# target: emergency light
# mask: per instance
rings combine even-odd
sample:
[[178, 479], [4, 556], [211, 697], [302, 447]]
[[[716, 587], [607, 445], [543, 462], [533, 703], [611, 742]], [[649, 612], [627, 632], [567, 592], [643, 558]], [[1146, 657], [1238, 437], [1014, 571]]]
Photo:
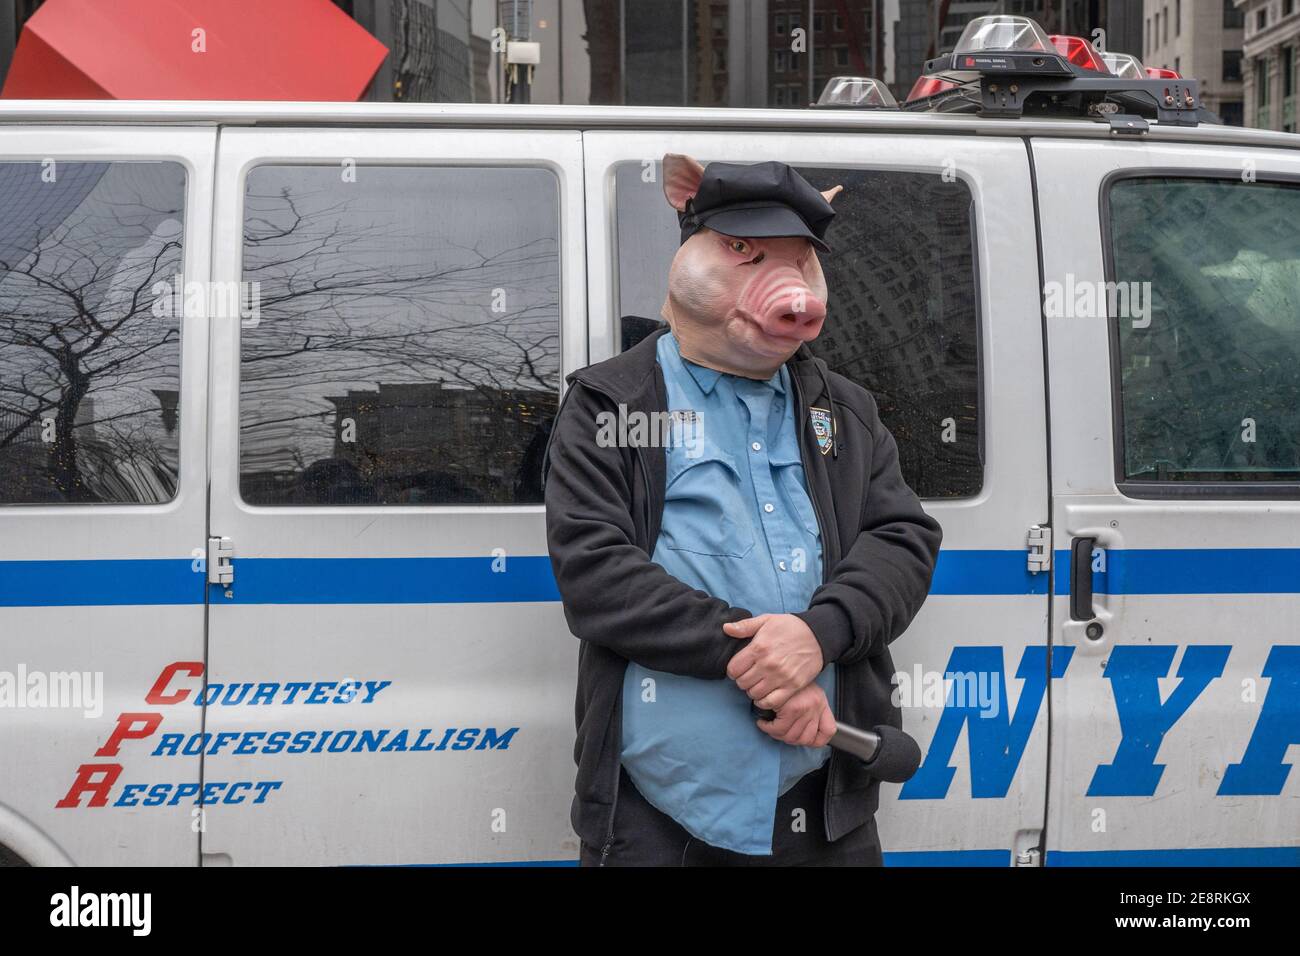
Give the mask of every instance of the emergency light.
[[1036, 22], [1026, 17], [1005, 15], [994, 15], [974, 18], [965, 27], [954, 48], [954, 54], [970, 54], [991, 51], [1005, 52], [1009, 51], [1048, 52], [1054, 49], [1049, 37]]
[[1187, 125], [1215, 121], [1199, 104], [1198, 84], [1167, 70], [1148, 70], [1132, 54], [1099, 52], [1083, 37], [1047, 34], [1034, 20], [1021, 16], [996, 15], [975, 18], [966, 25], [952, 52], [927, 61], [903, 108], [910, 111], [975, 112], [985, 116], [1085, 116], [1108, 122], [1116, 133], [1139, 134], [1147, 129], [1146, 117], [1164, 124]]
[[1073, 72], [1067, 59], [1059, 53], [1043, 29], [1031, 19], [1019, 16], [996, 15], [975, 18], [966, 25], [952, 52], [927, 64], [926, 72], [931, 74], [952, 71], [977, 75], [1000, 72], [1069, 75]]
[[821, 108], [897, 109], [898, 103], [885, 84], [873, 77], [836, 76], [830, 78], [814, 106]]
[[1055, 50], [1073, 64], [1087, 70], [1105, 74], [1110, 72], [1101, 55], [1094, 47], [1083, 38], [1077, 36], [1051, 35], [1049, 38]]
[[957, 82], [930, 75], [921, 75], [916, 81], [906, 97], [907, 102], [932, 96], [943, 91], [955, 88], [959, 85]]
[[1127, 79], [1148, 79], [1145, 68], [1137, 58], [1130, 54], [1115, 52], [1107, 52], [1102, 54], [1102, 58], [1110, 72], [1119, 77]]
[[[1116, 134], [1141, 134], [1148, 128], [1147, 119], [1170, 125], [1194, 125], [1218, 121], [1200, 105], [1197, 81], [1184, 79], [1173, 70], [1146, 68], [1131, 54], [1098, 51], [1082, 36], [1048, 35], [1038, 23], [1024, 16], [993, 15], [974, 18], [965, 27], [952, 52], [930, 59], [900, 108], [908, 111], [976, 112], [983, 116], [1017, 118], [1028, 115], [1087, 117], [1107, 122]], [[815, 106], [825, 108], [900, 109], [890, 91], [878, 79], [841, 76], [830, 79]]]

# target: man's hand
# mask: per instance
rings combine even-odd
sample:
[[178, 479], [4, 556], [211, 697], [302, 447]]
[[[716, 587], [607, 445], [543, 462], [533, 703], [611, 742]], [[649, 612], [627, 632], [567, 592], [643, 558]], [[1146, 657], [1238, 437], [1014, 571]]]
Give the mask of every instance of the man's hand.
[[750, 644], [732, 657], [727, 668], [727, 674], [760, 708], [780, 711], [795, 693], [813, 682], [824, 666], [821, 648], [808, 625], [801, 619], [791, 614], [766, 614], [723, 625], [724, 634], [740, 639], [753, 638]]
[[817, 683], [811, 683], [796, 693], [778, 710], [776, 718], [770, 721], [760, 719], [756, 721], [758, 727], [770, 736], [787, 744], [808, 747], [821, 747], [827, 745], [837, 728], [824, 691]]

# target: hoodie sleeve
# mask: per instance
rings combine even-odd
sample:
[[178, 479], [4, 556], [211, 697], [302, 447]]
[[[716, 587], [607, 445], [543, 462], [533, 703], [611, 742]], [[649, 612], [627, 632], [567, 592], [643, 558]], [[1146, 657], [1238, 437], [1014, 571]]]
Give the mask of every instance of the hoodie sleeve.
[[730, 658], [749, 642], [726, 636], [721, 624], [746, 618], [751, 614], [680, 581], [650, 559], [650, 554], [635, 542], [635, 526], [631, 515], [633, 470], [639, 466], [633, 449], [600, 446], [596, 439], [599, 413], [610, 410], [606, 398], [576, 382], [571, 388], [556, 419], [546, 460], [545, 491], [548, 549], [567, 621], [574, 636], [609, 649], [629, 660], [655, 670], [705, 679], [724, 679]]
[[808, 610], [796, 614], [809, 626], [821, 646], [825, 662], [851, 663], [863, 658], [880, 655], [905, 630], [927, 597], [942, 538], [941, 525], [923, 510], [917, 497], [902, 477], [895, 438], [881, 422], [874, 403], [870, 403], [869, 431], [874, 438], [858, 536], [846, 549], [830, 580], [813, 593]]

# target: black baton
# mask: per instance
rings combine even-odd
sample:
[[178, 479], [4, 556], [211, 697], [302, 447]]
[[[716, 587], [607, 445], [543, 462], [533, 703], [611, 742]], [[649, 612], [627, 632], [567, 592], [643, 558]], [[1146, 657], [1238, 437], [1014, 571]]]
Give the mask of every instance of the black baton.
[[[830, 746], [854, 756], [863, 761], [874, 776], [886, 782], [902, 783], [911, 778], [921, 763], [920, 747], [910, 735], [890, 725], [879, 725], [871, 730], [864, 730], [836, 720], [837, 729], [829, 742]], [[751, 700], [751, 714], [762, 720], [774, 720], [777, 712], [760, 708]]]

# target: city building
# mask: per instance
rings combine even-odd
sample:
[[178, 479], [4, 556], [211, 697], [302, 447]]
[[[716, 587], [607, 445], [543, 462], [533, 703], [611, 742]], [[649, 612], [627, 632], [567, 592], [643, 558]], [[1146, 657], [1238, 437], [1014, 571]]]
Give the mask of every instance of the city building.
[[999, 0], [994, 12], [1027, 16], [1035, 20], [1050, 34], [1081, 36], [1107, 50], [1137, 54], [1142, 38], [1141, 27], [1141, 4], [1131, 0]]
[[1231, 125], [1243, 125], [1242, 42], [1242, 14], [1232, 0], [1143, 0], [1143, 42], [1140, 49], [1132, 50], [1146, 66], [1176, 70], [1182, 76], [1198, 81], [1203, 104]]
[[1245, 126], [1295, 132], [1297, 128], [1295, 96], [1297, 79], [1297, 48], [1300, 44], [1300, 0], [1235, 0], [1235, 7], [1243, 19], [1244, 38], [1241, 70], [1242, 76]]

